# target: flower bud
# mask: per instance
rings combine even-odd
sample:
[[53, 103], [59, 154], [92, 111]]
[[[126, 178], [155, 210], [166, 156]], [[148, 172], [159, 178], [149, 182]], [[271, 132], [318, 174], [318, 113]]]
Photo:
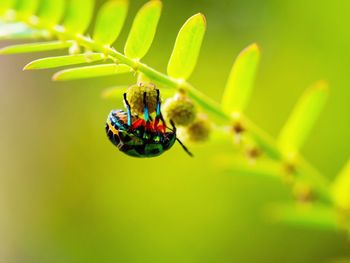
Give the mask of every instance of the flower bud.
[[312, 201], [314, 198], [314, 194], [310, 187], [306, 184], [301, 182], [296, 182], [293, 188], [293, 193], [295, 197], [299, 202], [304, 203]]
[[211, 132], [211, 124], [206, 115], [201, 115], [197, 117], [197, 118], [193, 123], [186, 128], [185, 136], [186, 136], [189, 141], [196, 142], [204, 142], [208, 140]]
[[157, 103], [157, 90], [155, 85], [146, 83], [141, 83], [130, 86], [127, 91], [127, 99], [130, 105], [132, 113], [138, 115], [142, 115], [144, 112], [144, 93], [146, 93], [146, 102], [149, 110], [149, 114], [151, 114], [155, 112]]
[[176, 125], [183, 126], [187, 126], [193, 122], [195, 120], [197, 111], [196, 110], [195, 106], [191, 100], [183, 95], [179, 94], [176, 95], [176, 96], [167, 100], [164, 105], [164, 110], [163, 111], [166, 119], [168, 120], [172, 120]]

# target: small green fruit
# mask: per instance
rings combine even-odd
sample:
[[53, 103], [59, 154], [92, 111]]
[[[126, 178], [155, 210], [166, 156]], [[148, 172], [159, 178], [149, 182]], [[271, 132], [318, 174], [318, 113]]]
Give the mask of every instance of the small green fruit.
[[193, 122], [195, 120], [197, 112], [195, 106], [191, 100], [184, 95], [180, 94], [177, 94], [176, 96], [167, 100], [164, 105], [164, 109], [163, 111], [167, 120], [172, 120], [176, 125], [181, 126], [187, 126]]
[[208, 140], [211, 132], [211, 124], [206, 115], [201, 115], [197, 117], [197, 118], [191, 125], [186, 128], [186, 130], [185, 135], [189, 141], [196, 142], [204, 142]]
[[144, 113], [144, 94], [146, 91], [146, 100], [149, 111], [149, 115], [155, 112], [157, 103], [157, 90], [155, 85], [147, 83], [141, 83], [130, 86], [127, 91], [127, 99], [131, 107], [132, 114], [141, 115]]

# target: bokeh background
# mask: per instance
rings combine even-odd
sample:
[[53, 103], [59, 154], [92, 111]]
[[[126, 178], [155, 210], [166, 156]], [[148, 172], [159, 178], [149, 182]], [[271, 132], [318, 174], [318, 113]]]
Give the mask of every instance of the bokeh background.
[[[220, 172], [214, 161], [217, 155], [231, 150], [230, 144], [209, 144], [191, 147], [197, 158], [189, 159], [179, 146], [159, 158], [148, 160], [133, 159], [119, 153], [105, 137], [104, 123], [110, 109], [121, 107], [121, 101], [107, 101], [100, 98], [104, 87], [133, 83], [132, 77], [115, 77], [65, 83], [51, 83], [52, 71], [34, 72], [21, 72], [23, 65], [41, 55], [6, 56], [0, 57], [0, 262], [13, 263], [141, 262], [224, 263], [279, 262], [292, 263], [329, 262], [350, 257], [350, 244], [345, 234], [272, 224], [263, 216], [264, 207], [271, 203], [291, 200], [290, 190], [278, 182]], [[349, 104], [350, 94], [350, 51], [349, 18], [350, 2], [339, 0], [330, 1], [324, 0], [200, 0], [164, 0], [164, 10], [154, 45], [145, 62], [164, 72], [178, 30], [187, 18], [197, 12], [202, 12], [207, 16], [208, 29], [198, 66], [191, 80], [194, 85], [216, 100], [220, 100], [227, 77], [235, 56], [248, 44], [256, 42], [261, 46], [263, 56], [253, 97], [248, 109], [248, 115], [271, 134], [276, 136], [297, 99], [308, 85], [320, 79], [327, 79], [331, 86], [331, 96], [324, 113], [315, 128], [303, 151], [306, 157], [329, 178], [334, 178], [349, 156], [350, 112]], [[144, 1], [132, 0], [128, 23], [116, 46], [121, 48], [126, 38], [133, 16]]]

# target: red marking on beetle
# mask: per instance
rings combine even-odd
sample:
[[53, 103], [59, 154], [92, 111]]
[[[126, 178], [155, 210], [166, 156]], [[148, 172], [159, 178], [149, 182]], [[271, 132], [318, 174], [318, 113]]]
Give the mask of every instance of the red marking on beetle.
[[146, 122], [142, 119], [138, 119], [132, 124], [131, 129], [136, 129], [141, 126], [145, 126]]

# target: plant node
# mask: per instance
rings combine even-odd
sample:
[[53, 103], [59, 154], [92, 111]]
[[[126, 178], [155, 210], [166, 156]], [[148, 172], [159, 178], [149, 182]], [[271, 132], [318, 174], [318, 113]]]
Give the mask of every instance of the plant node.
[[248, 160], [254, 163], [262, 154], [262, 152], [258, 147], [254, 146], [253, 147], [249, 147], [246, 152], [246, 157], [247, 155]]
[[288, 185], [293, 185], [295, 182], [295, 178], [296, 168], [294, 164], [289, 162], [285, 162], [282, 167], [283, 181]]
[[300, 202], [301, 203], [308, 203], [312, 202], [315, 198], [314, 194], [311, 188], [307, 184], [299, 182], [296, 182], [293, 188], [293, 195], [295, 196], [296, 200]]
[[233, 132], [238, 135], [244, 133], [246, 130], [244, 126], [243, 126], [241, 122], [235, 122], [232, 127]]
[[75, 41], [69, 49], [69, 54], [72, 55], [80, 54], [81, 53], [81, 49], [78, 43], [76, 42]]

